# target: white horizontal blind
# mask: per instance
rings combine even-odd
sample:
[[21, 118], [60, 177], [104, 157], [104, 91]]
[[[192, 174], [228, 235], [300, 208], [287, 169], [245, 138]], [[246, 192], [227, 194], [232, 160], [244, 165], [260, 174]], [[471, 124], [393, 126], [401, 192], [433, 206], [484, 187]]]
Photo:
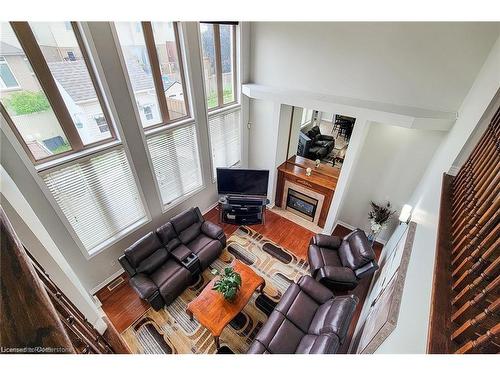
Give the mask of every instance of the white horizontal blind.
[[50, 171], [42, 176], [44, 180], [64, 214], [89, 253], [96, 247], [113, 239], [129, 227], [138, 222], [145, 219], [146, 215], [143, 204], [124, 150], [121, 148], [77, 162], [54, 171]]
[[195, 124], [190, 124], [186, 126], [167, 130], [159, 134], [151, 136], [147, 140], [148, 145], [154, 170], [158, 183], [163, 204], [166, 205], [179, 198], [197, 189], [202, 186], [202, 179], [197, 137]]
[[240, 129], [241, 113], [239, 109], [235, 111], [222, 113], [209, 117], [209, 127], [212, 159], [214, 170], [213, 172], [215, 177], [217, 167], [230, 167], [235, 165], [240, 162], [241, 156], [241, 133]]

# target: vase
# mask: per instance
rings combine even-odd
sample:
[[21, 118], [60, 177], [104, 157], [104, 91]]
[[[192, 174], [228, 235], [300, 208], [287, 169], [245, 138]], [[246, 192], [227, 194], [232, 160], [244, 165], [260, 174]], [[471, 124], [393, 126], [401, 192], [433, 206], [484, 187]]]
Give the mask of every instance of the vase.
[[368, 242], [369, 242], [372, 247], [374, 243], [377, 236], [379, 232], [376, 232], [372, 231], [368, 234], [367, 239], [368, 237]]

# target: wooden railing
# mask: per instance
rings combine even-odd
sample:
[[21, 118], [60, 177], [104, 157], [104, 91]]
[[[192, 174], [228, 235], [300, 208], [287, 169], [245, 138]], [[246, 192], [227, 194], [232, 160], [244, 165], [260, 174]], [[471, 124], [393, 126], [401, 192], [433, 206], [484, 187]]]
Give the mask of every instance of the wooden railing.
[[428, 353], [500, 353], [500, 327], [498, 315], [500, 308], [499, 286], [500, 282], [500, 214], [500, 107], [494, 115], [487, 129], [456, 176], [444, 175], [441, 199], [440, 215], [428, 344]]

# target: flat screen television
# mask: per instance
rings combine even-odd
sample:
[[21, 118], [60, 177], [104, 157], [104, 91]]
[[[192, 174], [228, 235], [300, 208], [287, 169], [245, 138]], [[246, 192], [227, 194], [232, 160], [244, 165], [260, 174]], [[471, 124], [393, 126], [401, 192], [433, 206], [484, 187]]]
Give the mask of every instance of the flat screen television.
[[268, 183], [269, 177], [269, 170], [263, 170], [242, 169], [222, 168], [217, 168], [217, 183], [218, 193], [222, 195], [240, 195], [267, 196]]

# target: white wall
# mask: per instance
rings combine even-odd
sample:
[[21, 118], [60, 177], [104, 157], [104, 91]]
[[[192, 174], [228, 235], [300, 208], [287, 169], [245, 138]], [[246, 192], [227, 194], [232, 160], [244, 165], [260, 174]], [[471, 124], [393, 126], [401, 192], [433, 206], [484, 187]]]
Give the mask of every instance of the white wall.
[[380, 347], [376, 353], [425, 353], [426, 349], [432, 282], [436, 244], [442, 174], [448, 170], [461, 151], [464, 145], [473, 132], [500, 87], [500, 38], [495, 44], [482, 68], [459, 110], [459, 118], [436, 152], [425, 173], [409, 201], [414, 207], [412, 220], [417, 222], [417, 226], [412, 253], [409, 264], [401, 304], [399, 318], [396, 329]]
[[254, 22], [252, 28], [251, 81], [257, 84], [329, 94], [423, 108], [444, 110], [453, 112], [458, 109], [499, 33], [500, 23], [388, 23], [384, 22], [372, 23], [332, 22], [326, 23]]
[[386, 229], [381, 232], [378, 239], [384, 242], [389, 238], [398, 222], [397, 218], [400, 209], [410, 198], [415, 187], [420, 180], [430, 160], [446, 133], [438, 131], [430, 131], [409, 129], [382, 124], [371, 123], [350, 183], [339, 216], [341, 221], [369, 232], [370, 227], [367, 215], [370, 209], [370, 201], [384, 203], [389, 200], [393, 206], [393, 210], [398, 210]]
[[249, 120], [250, 124], [249, 137], [248, 167], [252, 169], [268, 169], [270, 172], [269, 177], [268, 198], [272, 204], [274, 203], [276, 172], [276, 158], [278, 147], [278, 139], [280, 106], [272, 102], [267, 101], [250, 99], [249, 112]]

